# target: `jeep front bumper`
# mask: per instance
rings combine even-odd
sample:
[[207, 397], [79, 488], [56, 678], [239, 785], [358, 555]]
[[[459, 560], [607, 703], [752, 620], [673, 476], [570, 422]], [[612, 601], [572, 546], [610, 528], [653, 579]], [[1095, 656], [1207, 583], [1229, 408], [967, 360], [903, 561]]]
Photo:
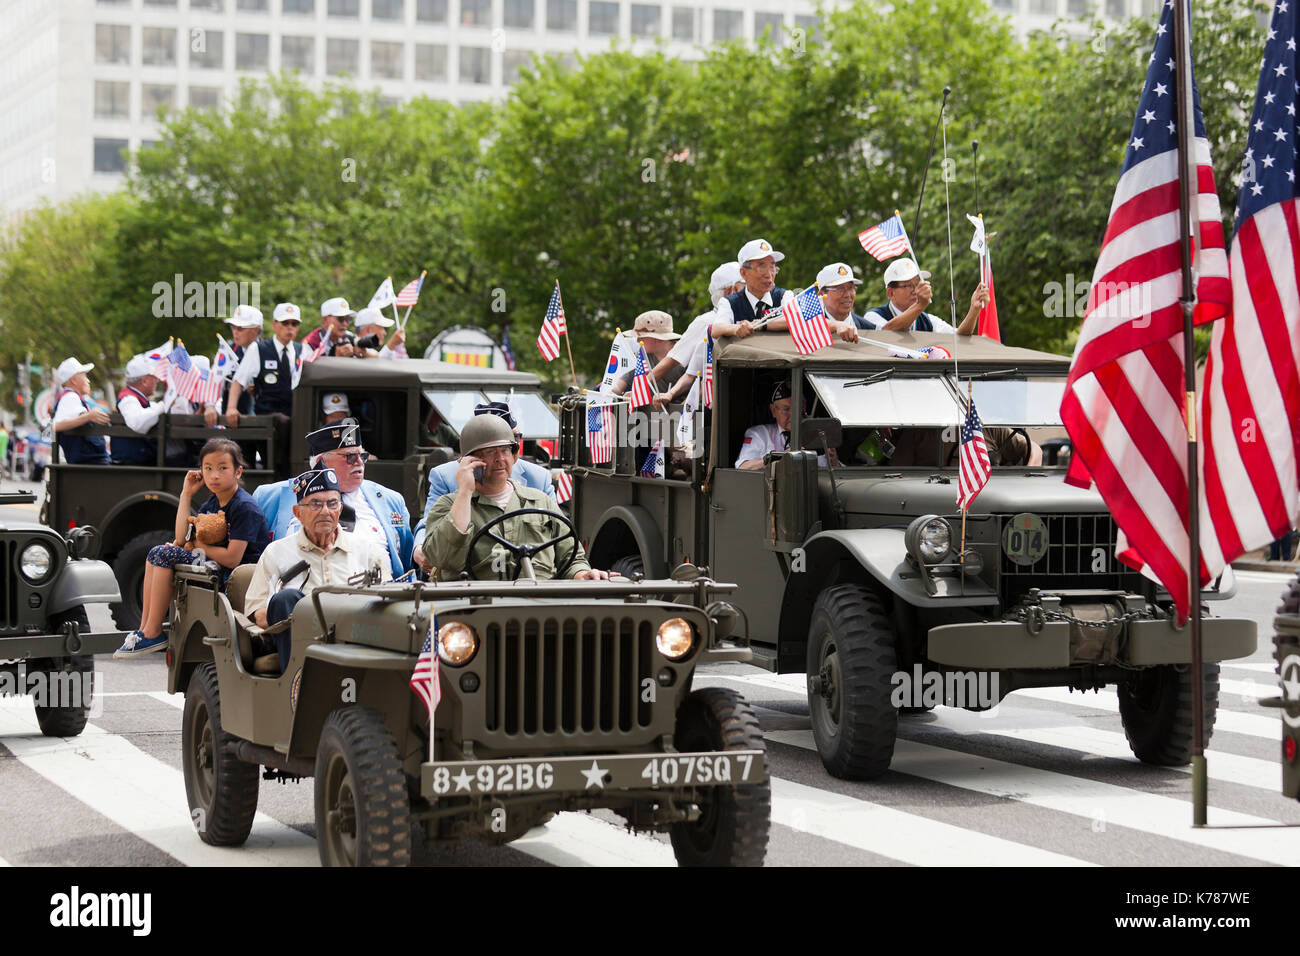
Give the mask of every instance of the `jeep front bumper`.
[[95, 655], [113, 652], [121, 646], [124, 636], [122, 632], [100, 632], [96, 633], [52, 634], [36, 634], [0, 636], [0, 659], [58, 658], [72, 656]]

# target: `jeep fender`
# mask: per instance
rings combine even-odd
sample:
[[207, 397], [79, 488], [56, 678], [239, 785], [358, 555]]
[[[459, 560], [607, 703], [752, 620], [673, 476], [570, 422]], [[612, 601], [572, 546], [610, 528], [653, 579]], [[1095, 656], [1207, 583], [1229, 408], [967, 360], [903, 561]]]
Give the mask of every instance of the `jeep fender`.
[[53, 613], [59, 613], [75, 606], [99, 603], [115, 603], [121, 600], [119, 586], [112, 570], [106, 563], [96, 560], [75, 560], [66, 563], [50, 596], [48, 610]]
[[642, 558], [646, 578], [660, 579], [668, 576], [667, 563], [664, 559], [660, 529], [648, 510], [638, 505], [617, 505], [604, 512], [597, 523], [598, 530], [592, 539], [588, 556], [593, 567], [607, 568], [609, 564], [628, 553], [631, 544]]
[[[164, 528], [169, 534], [174, 530], [175, 514], [179, 504], [179, 497], [169, 492], [158, 490], [134, 493], [123, 499], [106, 514], [100, 527], [95, 528], [101, 535], [100, 555], [113, 555], [131, 538], [154, 527]], [[160, 524], [152, 524], [147, 518], [134, 518], [136, 514], [160, 515], [163, 519]], [[129, 518], [131, 523], [124, 532], [121, 523]]]

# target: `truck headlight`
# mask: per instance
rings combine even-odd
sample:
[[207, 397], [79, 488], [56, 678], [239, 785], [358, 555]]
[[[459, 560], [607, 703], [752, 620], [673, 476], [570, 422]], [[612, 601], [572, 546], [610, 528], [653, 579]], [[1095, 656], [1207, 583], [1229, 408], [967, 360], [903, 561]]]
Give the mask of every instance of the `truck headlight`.
[[662, 655], [671, 660], [676, 661], [683, 659], [690, 653], [694, 643], [694, 632], [688, 622], [681, 618], [671, 618], [660, 625], [656, 634], [656, 647]]
[[916, 518], [909, 526], [905, 535], [905, 544], [908, 550], [919, 562], [929, 565], [942, 563], [951, 553], [952, 529], [946, 520], [937, 516], [927, 515]]
[[19, 569], [22, 575], [29, 583], [38, 584], [48, 578], [52, 570], [54, 561], [52, 553], [44, 544], [33, 543], [26, 546], [20, 555]]
[[453, 666], [460, 666], [471, 660], [477, 651], [479, 642], [478, 636], [473, 628], [461, 621], [449, 621], [438, 629], [439, 649], [439, 656], [442, 661]]

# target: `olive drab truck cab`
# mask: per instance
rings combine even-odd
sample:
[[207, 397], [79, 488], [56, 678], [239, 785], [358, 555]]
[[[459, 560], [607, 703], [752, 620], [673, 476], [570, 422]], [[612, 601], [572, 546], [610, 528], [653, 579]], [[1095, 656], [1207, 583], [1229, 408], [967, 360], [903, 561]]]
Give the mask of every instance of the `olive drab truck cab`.
[[[863, 779], [883, 774], [891, 758], [900, 715], [942, 704], [985, 710], [1017, 687], [1117, 688], [1123, 725], [1134, 753], [1146, 763], [1186, 764], [1192, 743], [1189, 632], [1173, 619], [1168, 592], [1115, 559], [1115, 524], [1099, 494], [1064, 484], [1064, 434], [1058, 415], [1069, 359], [973, 337], [889, 332], [862, 333], [875, 342], [839, 343], [803, 357], [786, 333], [762, 333], [716, 342], [714, 406], [695, 416], [694, 443], [662, 479], [636, 476], [637, 446], [664, 428], [620, 403], [615, 408], [615, 461], [593, 466], [581, 396], [563, 399], [561, 459], [574, 480], [573, 518], [596, 566], [641, 568], [654, 577], [688, 556], [716, 578], [736, 583], [737, 637], [750, 643], [756, 664], [780, 673], [806, 673], [812, 732], [824, 765], [836, 776]], [[1214, 617], [1213, 604], [1236, 590], [1230, 569], [1203, 594], [1207, 737], [1217, 706], [1218, 661], [1250, 655], [1257, 641], [1253, 622]], [[995, 461], [992, 476], [963, 519], [956, 505], [958, 455], [968, 382]], [[793, 387], [790, 452], [768, 455], [760, 471], [734, 467], [748, 427], [768, 422], [772, 388], [783, 380]], [[958, 354], [957, 359], [908, 357], [934, 347]], [[1046, 465], [1025, 465], [1033, 446], [1044, 449]], [[841, 463], [831, 468], [817, 463], [829, 447]]]

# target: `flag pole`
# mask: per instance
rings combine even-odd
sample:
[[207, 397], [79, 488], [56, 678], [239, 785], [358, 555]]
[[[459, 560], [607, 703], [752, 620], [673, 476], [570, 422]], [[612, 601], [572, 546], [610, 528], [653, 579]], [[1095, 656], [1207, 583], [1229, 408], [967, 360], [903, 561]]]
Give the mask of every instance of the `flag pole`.
[[[961, 569], [963, 573], [966, 566], [965, 558], [966, 528], [966, 524], [969, 507], [969, 501], [963, 505], [962, 514], [961, 542], [958, 557], [961, 564]], [[973, 380], [968, 378], [968, 414], [970, 405], [973, 404]], [[962, 436], [959, 434], [959, 449]]]
[[[579, 387], [572, 355], [571, 344], [570, 338], [568, 332], [568, 319], [566, 315], [565, 319], [564, 334], [567, 351], [571, 369], [571, 375], [574, 387]], [[558, 277], [555, 282], [557, 295], [560, 300], [561, 311], [563, 311], [562, 296], [559, 291]]]
[[[934, 142], [939, 136], [939, 127], [943, 125], [943, 112], [948, 104], [948, 97], [952, 92], [952, 86], [944, 86], [943, 91], [943, 102], [939, 104], [939, 118], [934, 121], [934, 131], [930, 136], [930, 155], [926, 157], [925, 168], [921, 172], [921, 189], [916, 198], [916, 215], [912, 220], [912, 235], [918, 237], [921, 233], [921, 204], [925, 197], [925, 181], [930, 177], [930, 163], [934, 162]], [[912, 258], [916, 259], [916, 247], [912, 246]], [[910, 237], [907, 245], [911, 245]], [[946, 135], [943, 140], [947, 142]]]
[[1175, 48], [1177, 107], [1176, 131], [1179, 161], [1179, 216], [1181, 267], [1181, 296], [1185, 381], [1185, 416], [1187, 432], [1186, 468], [1187, 472], [1189, 553], [1188, 570], [1189, 607], [1193, 685], [1192, 715], [1193, 725], [1192, 773], [1193, 825], [1200, 828], [1207, 824], [1208, 781], [1205, 752], [1204, 717], [1205, 708], [1200, 593], [1199, 458], [1196, 418], [1197, 400], [1193, 327], [1195, 292], [1192, 270], [1192, 184], [1196, 181], [1189, 170], [1194, 163], [1194, 122], [1191, 73], [1189, 8], [1187, 0], [1175, 0]]

